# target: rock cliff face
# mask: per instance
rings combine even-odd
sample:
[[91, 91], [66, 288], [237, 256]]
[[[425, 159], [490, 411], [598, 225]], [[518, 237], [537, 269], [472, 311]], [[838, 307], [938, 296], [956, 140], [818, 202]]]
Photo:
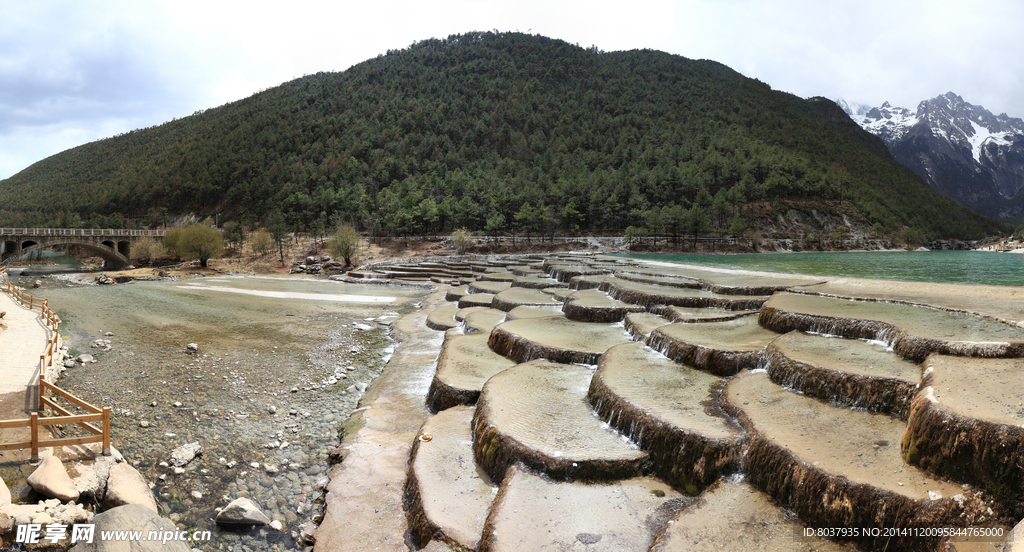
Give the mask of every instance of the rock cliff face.
[[895, 158], [923, 178], [934, 190], [966, 206], [994, 217], [1016, 221], [1024, 217], [1024, 120], [1003, 114], [996, 116], [983, 107], [967, 103], [953, 91], [919, 103], [916, 111], [884, 103], [878, 107], [851, 104], [841, 100], [837, 102], [860, 126], [882, 138]]

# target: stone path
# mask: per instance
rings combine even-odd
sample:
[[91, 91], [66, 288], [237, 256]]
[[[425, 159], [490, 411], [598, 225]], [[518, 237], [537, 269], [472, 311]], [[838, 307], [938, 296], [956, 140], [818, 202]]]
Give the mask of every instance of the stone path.
[[412, 443], [422, 424], [429, 416], [424, 401], [444, 334], [426, 327], [427, 314], [444, 303], [445, 291], [435, 291], [424, 300], [422, 309], [398, 320], [396, 336], [400, 343], [384, 372], [374, 383], [361, 403], [369, 408], [356, 410], [365, 425], [344, 440], [341, 447], [346, 450], [345, 462], [331, 467], [324, 519], [316, 533], [317, 552], [389, 550], [405, 552], [409, 549], [404, 539], [408, 530], [403, 507], [404, 483]]
[[25, 391], [29, 386], [36, 385], [40, 355], [44, 352], [49, 335], [37, 311], [31, 311], [21, 305], [7, 294], [0, 291], [0, 310], [6, 311], [5, 321], [9, 329], [0, 330], [0, 394]]

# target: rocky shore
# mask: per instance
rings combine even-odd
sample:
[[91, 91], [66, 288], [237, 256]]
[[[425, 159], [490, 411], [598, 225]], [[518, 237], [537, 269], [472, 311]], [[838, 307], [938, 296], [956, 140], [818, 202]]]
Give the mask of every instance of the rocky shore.
[[[126, 465], [138, 471], [148, 482], [160, 513], [179, 529], [210, 532], [212, 541], [191, 543], [199, 550], [299, 550], [308, 547], [322, 511], [328, 452], [337, 446], [337, 429], [386, 362], [391, 350], [390, 324], [424, 292], [417, 290], [374, 290], [367, 298], [383, 295], [397, 298], [393, 304], [339, 302], [333, 298], [346, 285], [302, 279], [204, 279], [200, 286], [183, 281], [67, 287], [50, 279], [38, 293], [60, 307], [72, 353], [94, 357], [67, 370], [60, 384], [92, 403], [113, 408], [114, 445], [125, 453]], [[221, 515], [238, 499], [251, 500], [266, 523], [240, 524], [225, 521]], [[324, 301], [274, 299], [276, 293], [320, 294]], [[14, 476], [12, 488], [24, 495], [28, 484]], [[178, 457], [191, 450], [191, 461]], [[137, 306], [127, 313], [123, 307], [129, 303]], [[228, 293], [232, 287], [250, 294]]]

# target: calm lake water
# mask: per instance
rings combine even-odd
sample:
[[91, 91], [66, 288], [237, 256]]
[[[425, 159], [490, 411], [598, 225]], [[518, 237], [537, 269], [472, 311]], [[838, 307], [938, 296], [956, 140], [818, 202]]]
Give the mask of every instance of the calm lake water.
[[913, 252], [817, 252], [721, 255], [629, 255], [629, 257], [656, 261], [685, 263], [737, 269], [760, 270], [778, 272], [930, 282], [1016, 286], [1024, 286], [1024, 255], [976, 251], [947, 251]]

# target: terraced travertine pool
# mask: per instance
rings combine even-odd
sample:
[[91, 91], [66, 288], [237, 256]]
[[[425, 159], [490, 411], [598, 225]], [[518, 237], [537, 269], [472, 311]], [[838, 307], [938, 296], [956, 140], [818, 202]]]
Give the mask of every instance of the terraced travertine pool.
[[[448, 293], [457, 302], [476, 295], [478, 310], [467, 316], [489, 316], [484, 333], [460, 335], [474, 326], [448, 328], [435, 379], [458, 383], [460, 400], [445, 403], [423, 397], [432, 414], [415, 440], [414, 469], [407, 484], [410, 534], [418, 546], [478, 550], [937, 550], [948, 545], [966, 549], [960, 538], [935, 537], [935, 527], [975, 528], [993, 534], [977, 546], [994, 548], [1024, 514], [1024, 495], [1005, 492], [1024, 480], [1024, 426], [1011, 424], [1024, 409], [1008, 386], [1017, 385], [1024, 349], [1013, 347], [1024, 330], [990, 317], [948, 311], [919, 293], [917, 305], [845, 300], [812, 294], [822, 278], [719, 271], [710, 268], [641, 266], [631, 260], [573, 255], [518, 258], [515, 265], [529, 280], [508, 277], [512, 292], [471, 285]], [[764, 326], [779, 319], [821, 321], [823, 316], [834, 322], [824, 336]], [[917, 338], [909, 350], [862, 338], [881, 330]], [[498, 281], [506, 264], [478, 265], [473, 269]], [[954, 421], [961, 432], [956, 447], [938, 418]], [[856, 528], [834, 539], [819, 539], [822, 528]], [[569, 283], [569, 289], [539, 287], [546, 276]], [[547, 295], [564, 302], [565, 315], [541, 301]], [[471, 506], [460, 525], [447, 513]], [[967, 355], [979, 353], [1001, 358], [982, 361]], [[692, 298], [719, 304], [686, 304]], [[459, 483], [445, 486], [445, 473]], [[515, 280], [531, 283], [516, 291]], [[437, 315], [450, 320], [451, 308]]]
[[822, 366], [837, 372], [884, 378], [896, 378], [917, 385], [921, 379], [921, 367], [897, 356], [884, 343], [853, 339], [839, 339], [799, 332], [790, 332], [773, 340], [772, 345], [785, 357], [794, 361], [816, 366]]
[[1024, 328], [1015, 327], [995, 319], [944, 310], [898, 303], [844, 299], [805, 294], [780, 293], [770, 299], [766, 306], [784, 311], [851, 320], [866, 320], [884, 322], [901, 328], [913, 335], [927, 338], [954, 341], [994, 342], [1024, 342]]

